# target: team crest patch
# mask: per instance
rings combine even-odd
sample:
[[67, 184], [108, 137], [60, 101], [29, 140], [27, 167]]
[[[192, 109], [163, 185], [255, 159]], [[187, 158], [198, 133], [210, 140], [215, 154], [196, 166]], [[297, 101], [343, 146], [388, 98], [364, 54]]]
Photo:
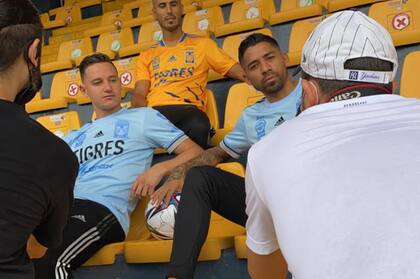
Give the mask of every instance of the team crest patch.
[[129, 122], [125, 120], [118, 120], [115, 125], [114, 134], [114, 138], [128, 139], [129, 126]]
[[153, 70], [158, 70], [160, 66], [160, 61], [159, 57], [155, 57], [154, 59], [153, 57], [152, 64]]
[[173, 55], [172, 54], [168, 60], [168, 62], [176, 62], [176, 57]]
[[257, 117], [257, 122], [256, 120], [255, 128], [257, 135], [257, 136], [259, 140], [266, 135], [266, 125], [267, 123], [264, 117]]
[[185, 64], [195, 64], [195, 59], [194, 50], [186, 50], [185, 53]]

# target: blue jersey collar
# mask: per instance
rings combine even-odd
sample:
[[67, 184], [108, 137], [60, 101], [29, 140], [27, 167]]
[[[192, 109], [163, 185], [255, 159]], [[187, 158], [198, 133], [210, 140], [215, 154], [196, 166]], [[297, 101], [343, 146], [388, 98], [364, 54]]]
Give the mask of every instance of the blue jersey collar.
[[[187, 37], [187, 33], [183, 33], [181, 37], [178, 42], [178, 43], [182, 43], [186, 38]], [[161, 46], [165, 47], [166, 45], [163, 39], [159, 41], [160, 46]]]

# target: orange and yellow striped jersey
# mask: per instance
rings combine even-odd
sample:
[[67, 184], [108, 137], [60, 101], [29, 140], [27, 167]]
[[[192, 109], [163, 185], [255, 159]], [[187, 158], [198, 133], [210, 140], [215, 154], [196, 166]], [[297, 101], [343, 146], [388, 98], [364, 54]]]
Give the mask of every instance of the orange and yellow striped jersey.
[[167, 47], [162, 40], [140, 55], [137, 64], [137, 76], [138, 80], [147, 80], [151, 83], [149, 92], [147, 95], [148, 106], [154, 106], [188, 104], [194, 105], [204, 111], [206, 106], [207, 98], [205, 91], [208, 79], [208, 70], [212, 69], [220, 74], [225, 75], [237, 62], [235, 61], [221, 49], [217, 47], [216, 43], [207, 37], [200, 37], [195, 35], [183, 34], [178, 44], [173, 47]]

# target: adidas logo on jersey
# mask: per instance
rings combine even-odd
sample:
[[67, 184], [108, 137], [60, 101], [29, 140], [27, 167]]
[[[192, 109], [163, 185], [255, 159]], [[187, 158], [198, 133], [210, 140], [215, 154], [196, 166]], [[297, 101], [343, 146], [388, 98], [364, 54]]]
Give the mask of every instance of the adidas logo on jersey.
[[277, 121], [274, 126], [276, 127], [283, 123], [285, 120], [282, 116], [277, 120]]
[[176, 58], [173, 54], [168, 60], [168, 62], [176, 62]]
[[98, 138], [104, 136], [103, 132], [101, 131], [99, 131], [94, 137], [94, 138]]
[[86, 223], [85, 216], [83, 215], [74, 215], [70, 217], [73, 218], [74, 218], [79, 220], [85, 223]]

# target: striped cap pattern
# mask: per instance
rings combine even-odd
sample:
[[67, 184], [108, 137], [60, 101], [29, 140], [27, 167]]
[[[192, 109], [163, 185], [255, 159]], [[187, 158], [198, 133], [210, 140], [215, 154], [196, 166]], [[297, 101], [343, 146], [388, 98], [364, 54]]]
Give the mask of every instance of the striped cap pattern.
[[[398, 66], [398, 57], [390, 35], [387, 30], [374, 20], [362, 13], [357, 11], [344, 11], [333, 14], [321, 22], [314, 30], [304, 45], [302, 53], [301, 67], [305, 72], [314, 77], [322, 79], [335, 80], [343, 80], [385, 84], [390, 82], [395, 78]], [[394, 67], [392, 72], [366, 71], [350, 69], [344, 69], [344, 64], [348, 59], [370, 57], [381, 59], [393, 63]]]

